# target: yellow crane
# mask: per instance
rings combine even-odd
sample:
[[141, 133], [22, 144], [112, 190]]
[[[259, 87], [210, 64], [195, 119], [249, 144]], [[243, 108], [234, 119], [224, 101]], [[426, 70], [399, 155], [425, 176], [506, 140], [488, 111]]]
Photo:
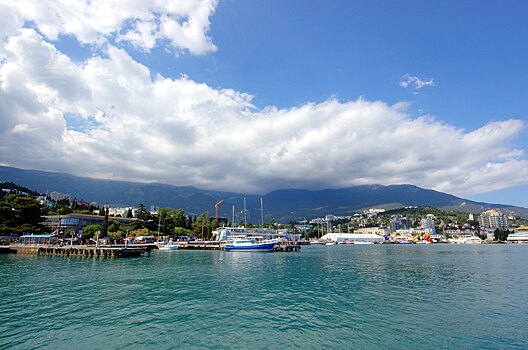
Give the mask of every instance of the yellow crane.
[[216, 202], [215, 205], [216, 219], [217, 224], [218, 222], [218, 208], [223, 201], [224, 200], [220, 200]]

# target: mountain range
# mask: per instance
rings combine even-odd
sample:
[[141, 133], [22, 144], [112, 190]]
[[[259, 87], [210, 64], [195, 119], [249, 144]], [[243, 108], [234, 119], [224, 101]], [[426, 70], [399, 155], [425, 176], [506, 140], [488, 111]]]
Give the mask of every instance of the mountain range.
[[93, 179], [64, 173], [30, 170], [0, 166], [0, 182], [13, 182], [44, 194], [54, 191], [68, 194], [75, 198], [100, 204], [108, 203], [113, 206], [136, 206], [141, 203], [148, 209], [151, 205], [163, 207], [182, 208], [187, 214], [196, 215], [208, 212], [211, 217], [215, 215], [215, 204], [220, 200], [224, 200], [219, 207], [219, 215], [231, 218], [234, 211], [237, 221], [243, 219], [244, 198], [246, 203], [246, 217], [249, 222], [258, 223], [261, 217], [261, 197], [263, 205], [264, 220], [268, 221], [273, 219], [279, 222], [287, 222], [304, 218], [320, 217], [329, 214], [338, 215], [350, 215], [356, 212], [373, 207], [391, 209], [408, 206], [430, 206], [446, 210], [454, 210], [471, 213], [478, 213], [489, 208], [499, 209], [505, 212], [512, 212], [524, 218], [528, 218], [528, 209], [509, 205], [475, 202], [430, 189], [425, 189], [412, 185], [363, 185], [346, 188], [318, 190], [290, 189], [277, 190], [263, 195], [206, 190], [188, 186], [176, 186], [158, 183], [140, 183], [121, 181]]

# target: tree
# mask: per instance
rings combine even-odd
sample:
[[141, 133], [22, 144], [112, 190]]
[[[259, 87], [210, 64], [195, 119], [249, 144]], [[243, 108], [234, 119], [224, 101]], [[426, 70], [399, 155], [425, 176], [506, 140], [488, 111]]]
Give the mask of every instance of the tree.
[[133, 218], [133, 214], [131, 208], [128, 208], [126, 216], [126, 218]]
[[120, 222], [115, 220], [110, 220], [108, 224], [108, 232], [114, 232], [121, 231], [122, 226]]
[[25, 232], [38, 233], [47, 232], [47, 229], [40, 223], [44, 221], [44, 219], [41, 215], [41, 207], [37, 200], [31, 197], [22, 196], [13, 194], [9, 194], [0, 200], [0, 232], [4, 234], [16, 233], [21, 234]]
[[92, 238], [96, 235], [97, 231], [101, 232], [102, 226], [100, 225], [89, 225], [83, 228], [81, 238], [85, 240]]
[[152, 220], [152, 216], [146, 209], [144, 205], [145, 204], [140, 203], [138, 206], [138, 209], [135, 217], [139, 219], [140, 220], [145, 221]]
[[194, 234], [193, 231], [185, 228], [180, 227], [176, 227], [173, 232], [175, 236], [191, 236]]
[[501, 230], [497, 228], [494, 232], [495, 240], [500, 241], [506, 241], [508, 236], [511, 232], [508, 230]]
[[105, 205], [104, 212], [104, 218], [101, 230], [102, 237], [107, 237], [108, 235], [108, 222], [109, 208], [106, 206]]
[[193, 224], [193, 232], [196, 234], [194, 235], [203, 239], [208, 239], [211, 235], [211, 227], [208, 215], [206, 214], [201, 214], [196, 220]]

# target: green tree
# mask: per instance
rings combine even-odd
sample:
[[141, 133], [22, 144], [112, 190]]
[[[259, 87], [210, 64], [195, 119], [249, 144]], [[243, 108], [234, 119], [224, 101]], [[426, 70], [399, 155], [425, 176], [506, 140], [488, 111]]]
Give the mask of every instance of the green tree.
[[114, 232], [119, 231], [122, 229], [122, 225], [119, 221], [115, 220], [110, 220], [108, 226], [108, 231], [110, 232]]
[[207, 214], [203, 214], [199, 216], [193, 224], [193, 231], [196, 237], [199, 237], [205, 240], [207, 240], [210, 236], [211, 238], [211, 227], [209, 218]]
[[108, 227], [109, 223], [108, 221], [109, 209], [106, 205], [105, 207], [104, 210], [104, 218], [101, 230], [101, 233], [102, 237], [108, 237]]
[[180, 227], [176, 227], [173, 232], [175, 236], [193, 236], [194, 234], [195, 233], [191, 230], [184, 228]]
[[31, 197], [22, 196], [13, 194], [9, 194], [0, 200], [0, 232], [4, 234], [16, 233], [21, 234], [25, 232], [38, 233], [47, 232], [47, 230], [41, 223], [45, 220], [41, 215], [41, 207], [37, 200]]
[[151, 220], [152, 220], [152, 216], [146, 209], [144, 205], [145, 204], [140, 203], [138, 206], [138, 209], [135, 216], [138, 219], [145, 222]]
[[494, 232], [495, 240], [500, 241], [506, 241], [508, 236], [511, 232], [508, 230], [501, 230], [497, 228]]
[[85, 227], [84, 227], [82, 231], [82, 236], [81, 234], [82, 239], [86, 240], [94, 237], [95, 236], [97, 231], [101, 232], [102, 226], [100, 225], [89, 225]]

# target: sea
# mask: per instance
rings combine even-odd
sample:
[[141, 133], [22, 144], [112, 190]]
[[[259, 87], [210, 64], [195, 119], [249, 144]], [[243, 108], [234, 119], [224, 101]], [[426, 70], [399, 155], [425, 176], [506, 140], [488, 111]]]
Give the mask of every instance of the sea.
[[153, 251], [150, 257], [130, 258], [97, 258], [0, 255], [0, 349], [436, 349], [528, 349], [528, 245], [452, 245], [434, 244], [429, 245], [359, 245], [305, 246], [298, 252], [255, 253], [181, 250], [175, 251]]

